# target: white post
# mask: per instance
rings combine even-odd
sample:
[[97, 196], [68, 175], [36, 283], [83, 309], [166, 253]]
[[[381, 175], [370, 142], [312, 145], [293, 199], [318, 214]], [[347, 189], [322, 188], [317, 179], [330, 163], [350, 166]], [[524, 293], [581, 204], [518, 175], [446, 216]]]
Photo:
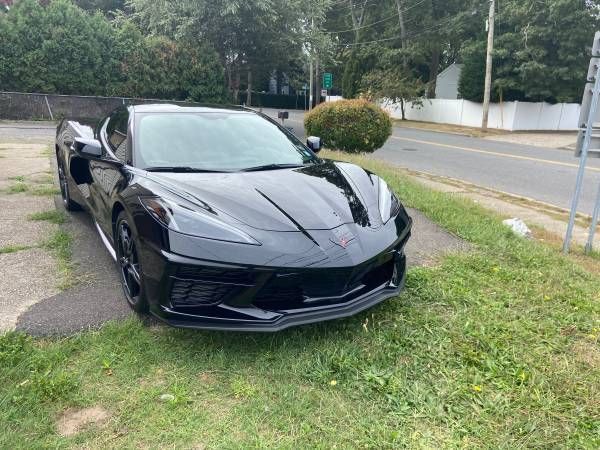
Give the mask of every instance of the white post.
[[45, 102], [47, 106], [51, 120], [54, 121], [54, 119], [52, 111], [48, 101], [47, 95], [45, 95], [44, 98], [45, 98]]

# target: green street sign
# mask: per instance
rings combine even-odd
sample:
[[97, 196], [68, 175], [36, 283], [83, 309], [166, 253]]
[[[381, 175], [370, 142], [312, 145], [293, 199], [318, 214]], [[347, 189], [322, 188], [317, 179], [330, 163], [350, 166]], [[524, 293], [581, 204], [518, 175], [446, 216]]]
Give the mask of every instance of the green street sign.
[[333, 86], [333, 74], [331, 73], [323, 73], [323, 89], [331, 89]]

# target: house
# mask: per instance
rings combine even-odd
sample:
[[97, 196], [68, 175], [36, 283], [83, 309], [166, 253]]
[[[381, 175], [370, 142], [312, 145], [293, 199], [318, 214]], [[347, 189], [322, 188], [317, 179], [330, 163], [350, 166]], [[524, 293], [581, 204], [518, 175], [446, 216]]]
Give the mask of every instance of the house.
[[13, 0], [0, 0], [0, 10], [8, 11], [13, 4]]
[[440, 99], [459, 99], [458, 86], [463, 65], [454, 63], [449, 66], [437, 76], [435, 98]]

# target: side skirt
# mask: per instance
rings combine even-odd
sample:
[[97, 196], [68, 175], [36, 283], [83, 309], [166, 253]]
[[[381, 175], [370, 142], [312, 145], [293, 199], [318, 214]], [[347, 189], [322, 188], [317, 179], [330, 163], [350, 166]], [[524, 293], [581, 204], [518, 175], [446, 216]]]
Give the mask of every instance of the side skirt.
[[102, 241], [113, 259], [115, 261], [117, 260], [115, 251], [108, 239], [104, 233], [101, 229], [98, 223], [95, 220], [95, 225], [98, 232], [100, 236]]

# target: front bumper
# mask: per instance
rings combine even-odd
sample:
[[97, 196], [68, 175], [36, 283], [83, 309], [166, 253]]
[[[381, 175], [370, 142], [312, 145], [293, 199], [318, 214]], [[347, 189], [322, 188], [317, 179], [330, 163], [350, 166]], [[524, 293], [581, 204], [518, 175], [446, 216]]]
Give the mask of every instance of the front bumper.
[[[182, 267], [188, 268], [178, 256], [169, 254], [169, 261], [165, 267], [165, 276], [169, 280], [160, 284], [164, 287], [157, 291], [161, 294], [151, 302], [151, 313], [159, 319], [174, 327], [203, 329], [274, 332], [295, 326], [352, 316], [400, 293], [404, 286], [406, 274], [406, 259], [401, 247], [380, 255], [364, 265], [366, 267], [347, 268], [354, 273], [360, 273], [355, 277], [357, 286], [346, 284], [340, 295], [322, 296], [304, 296], [295, 300], [293, 292], [283, 286], [277, 286], [279, 296], [265, 294], [273, 284], [274, 278], [285, 280], [291, 276], [288, 272], [277, 270], [245, 269], [253, 273], [253, 278], [258, 283], [238, 286], [234, 290], [235, 294], [219, 298], [219, 283], [216, 291], [210, 281], [201, 285], [211, 287], [209, 302], [199, 306], [192, 306], [174, 302], [174, 291], [178, 294], [182, 291], [177, 275]], [[335, 269], [321, 269], [323, 274], [337, 276]], [[289, 285], [294, 286], [297, 280], [291, 278]], [[309, 287], [305, 287], [304, 292], [311, 292]], [[194, 286], [186, 291], [193, 292]], [[205, 299], [196, 295], [195, 299]], [[323, 288], [318, 284], [317, 291]], [[187, 257], [184, 261], [189, 264]], [[204, 270], [206, 266], [199, 266]]]

